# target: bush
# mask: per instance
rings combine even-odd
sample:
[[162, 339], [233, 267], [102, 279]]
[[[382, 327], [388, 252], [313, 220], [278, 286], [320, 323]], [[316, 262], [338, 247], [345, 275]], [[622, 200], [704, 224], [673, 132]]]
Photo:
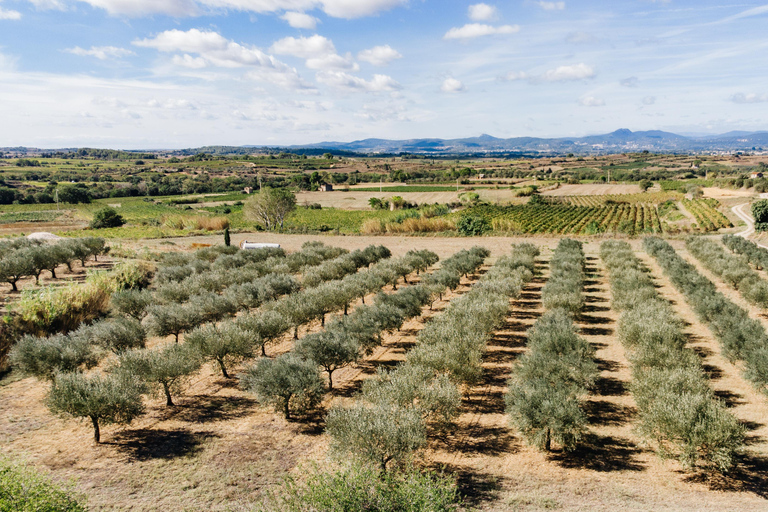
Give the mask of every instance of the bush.
[[53, 483], [46, 477], [32, 468], [20, 464], [16, 464], [4, 457], [0, 457], [0, 512], [85, 512], [86, 508], [83, 500], [72, 493], [69, 489], [63, 488]]
[[93, 218], [89, 225], [90, 229], [96, 229], [120, 227], [125, 224], [125, 221], [121, 215], [119, 215], [115, 209], [110, 207], [106, 207], [96, 212], [95, 213]]
[[246, 390], [255, 394], [260, 402], [274, 406], [276, 410], [282, 411], [286, 419], [290, 418], [292, 413], [303, 414], [318, 406], [322, 398], [324, 385], [316, 366], [313, 362], [304, 360], [295, 355], [288, 353], [273, 359], [262, 358], [253, 366], [245, 371], [241, 378], [241, 386]]
[[302, 512], [310, 510], [329, 512], [446, 512], [455, 510], [460, 501], [455, 481], [450, 477], [434, 473], [422, 473], [412, 469], [398, 473], [389, 472], [383, 475], [371, 469], [360, 466], [352, 465], [346, 468], [331, 472], [322, 472], [316, 469], [308, 474], [307, 478], [300, 480], [290, 478], [286, 479], [281, 491], [263, 506], [263, 510], [268, 511]]
[[489, 222], [485, 217], [475, 216], [462, 216], [458, 221], [456, 225], [458, 231], [461, 235], [470, 237], [481, 236], [492, 229]]
[[50, 337], [40, 337], [27, 335], [21, 338], [10, 351], [9, 357], [11, 364], [24, 374], [34, 376], [38, 378], [53, 381], [60, 372], [73, 372], [83, 368], [91, 368], [98, 364], [99, 359], [83, 330], [66, 335], [57, 334]]

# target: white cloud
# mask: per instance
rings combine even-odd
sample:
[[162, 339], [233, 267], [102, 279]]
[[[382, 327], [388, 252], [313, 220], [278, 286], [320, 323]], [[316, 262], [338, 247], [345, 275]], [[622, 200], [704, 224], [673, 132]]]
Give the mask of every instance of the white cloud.
[[490, 21], [496, 18], [497, 14], [497, 8], [493, 6], [483, 3], [475, 4], [469, 6], [468, 11], [468, 15], [471, 20], [476, 21]]
[[385, 11], [406, 4], [408, 0], [321, 0], [323, 10], [329, 15], [333, 17], [349, 19], [374, 15], [381, 11]]
[[315, 29], [319, 20], [312, 16], [302, 12], [297, 12], [289, 11], [280, 17], [289, 24], [292, 28], [313, 30]]
[[328, 54], [322, 56], [311, 58], [306, 60], [306, 66], [311, 69], [320, 70], [336, 69], [345, 70], [352, 70], [356, 71], [360, 68], [354, 61], [350, 53], [345, 56], [343, 56], [336, 54]]
[[731, 96], [731, 101], [738, 104], [746, 104], [768, 102], [768, 94], [746, 93], [738, 93]]
[[400, 84], [389, 76], [377, 74], [369, 81], [342, 71], [323, 71], [316, 74], [318, 82], [340, 89], [356, 91], [373, 92], [393, 91], [401, 88]]
[[464, 84], [460, 81], [454, 78], [447, 78], [443, 83], [441, 87], [441, 91], [448, 93], [455, 93], [462, 92], [466, 90]]
[[518, 25], [506, 25], [495, 27], [490, 25], [474, 23], [465, 25], [462, 27], [456, 27], [452, 28], [444, 35], [444, 39], [470, 39], [478, 37], [492, 35], [513, 34], [519, 32], [520, 28]]
[[358, 59], [362, 61], [367, 62], [376, 66], [386, 66], [394, 60], [402, 58], [402, 55], [388, 45], [383, 45], [364, 50], [358, 53]]
[[43, 10], [56, 9], [61, 10], [65, 9], [64, 3], [60, 0], [29, 0], [35, 7], [36, 9]]
[[112, 46], [105, 46], [99, 47], [93, 46], [89, 49], [85, 49], [77, 46], [76, 47], [63, 50], [66, 51], [65, 52], [80, 56], [91, 56], [101, 60], [105, 60], [113, 58], [116, 59], [136, 54], [133, 52], [126, 49]]
[[279, 55], [288, 55], [305, 59], [337, 53], [335, 47], [332, 41], [320, 35], [315, 35], [310, 37], [299, 37], [301, 38], [288, 37], [278, 40], [271, 46], [270, 51]]
[[565, 10], [565, 2], [561, 1], [554, 2], [546, 1], [538, 1], [537, 3], [542, 9], [550, 11], [559, 10]]
[[17, 11], [11, 10], [7, 10], [0, 8], [0, 20], [17, 20], [21, 19], [21, 14]]
[[605, 100], [591, 96], [580, 98], [579, 103], [581, 106], [592, 107], [598, 107], [605, 106]]
[[[160, 33], [155, 38], [133, 41], [134, 46], [153, 48], [165, 53], [182, 52], [183, 56], [175, 55], [172, 60], [174, 64], [190, 68], [201, 68], [207, 66], [214, 66], [224, 68], [236, 68], [247, 67], [260, 68], [261, 71], [248, 73], [249, 78], [261, 80], [281, 86], [307, 90], [310, 86], [303, 82], [295, 69], [254, 47], [242, 45], [227, 39], [215, 32], [191, 29], [186, 32], [174, 29]], [[197, 58], [188, 54], [198, 54]]]
[[649, 106], [655, 104], [656, 102], [656, 97], [652, 96], [647, 96], [642, 99], [643, 106], [644, 105]]
[[551, 82], [570, 81], [595, 78], [596, 74], [592, 67], [582, 63], [574, 65], [566, 66], [560, 66], [554, 69], [547, 71], [538, 78], [542, 81]]
[[639, 81], [638, 77], [634, 76], [633, 76], [620, 80], [620, 85], [624, 87], [635, 88], [633, 87], [638, 87], [638, 83]]
[[[154, 14], [166, 14], [172, 16], [191, 16], [199, 14], [199, 9], [196, 3], [191, 0], [80, 0], [89, 4], [94, 7], [103, 9], [113, 15], [120, 15], [130, 17], [137, 17]], [[48, 4], [56, 5], [62, 3], [57, 0], [44, 2]]]

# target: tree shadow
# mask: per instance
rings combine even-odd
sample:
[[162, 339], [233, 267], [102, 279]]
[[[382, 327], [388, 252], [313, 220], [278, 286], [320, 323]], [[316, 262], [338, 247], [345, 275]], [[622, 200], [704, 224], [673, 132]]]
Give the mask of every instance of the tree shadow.
[[595, 394], [599, 396], [625, 396], [628, 392], [625, 382], [613, 377], [601, 377], [596, 380], [595, 387]]
[[722, 474], [710, 471], [700, 470], [686, 476], [684, 480], [688, 482], [702, 483], [708, 486], [710, 490], [722, 492], [748, 492], [756, 495], [764, 499], [768, 499], [768, 458], [753, 454], [743, 454], [736, 457], [734, 468], [726, 474]]
[[479, 507], [497, 499], [500, 491], [504, 487], [504, 483], [507, 479], [493, 474], [472, 470], [465, 467], [449, 464], [435, 464], [427, 467], [430, 469], [439, 473], [444, 473], [456, 475], [457, 479], [457, 486], [459, 493], [462, 497], [467, 510], [475, 510]]
[[600, 400], [589, 400], [584, 403], [584, 410], [591, 425], [610, 426], [619, 426], [629, 423], [636, 415], [638, 410], [634, 407], [620, 405], [612, 402]]
[[585, 469], [600, 472], [631, 471], [645, 471], [645, 466], [636, 458], [643, 450], [626, 440], [610, 436], [604, 436], [588, 432], [583, 442], [577, 449], [571, 452], [556, 452], [549, 455], [548, 459], [557, 463], [562, 467], [572, 469]]
[[142, 429], [121, 431], [114, 435], [114, 444], [119, 452], [126, 454], [133, 461], [144, 461], [154, 459], [162, 459], [169, 460], [182, 457], [190, 457], [202, 451], [202, 445], [207, 439], [220, 437], [212, 432], [192, 432], [185, 430]]
[[258, 402], [251, 398], [239, 396], [220, 396], [196, 395], [187, 398], [184, 402], [176, 406], [164, 409], [163, 420], [173, 419], [193, 423], [206, 423], [218, 421], [225, 421], [245, 417], [251, 414], [258, 406]]

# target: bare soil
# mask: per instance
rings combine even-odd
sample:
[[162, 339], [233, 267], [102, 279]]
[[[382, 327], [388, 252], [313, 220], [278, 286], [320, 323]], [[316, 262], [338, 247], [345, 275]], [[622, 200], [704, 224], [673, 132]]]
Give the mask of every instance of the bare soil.
[[542, 195], [561, 196], [594, 195], [627, 194], [637, 194], [642, 192], [638, 185], [601, 184], [565, 184], [557, 188], [546, 191]]

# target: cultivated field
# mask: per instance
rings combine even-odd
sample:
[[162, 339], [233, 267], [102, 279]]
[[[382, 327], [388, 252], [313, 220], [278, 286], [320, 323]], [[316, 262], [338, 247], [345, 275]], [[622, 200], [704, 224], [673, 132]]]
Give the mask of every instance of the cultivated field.
[[[614, 307], [610, 272], [601, 255], [601, 240], [584, 243], [583, 308], [572, 317], [581, 337], [592, 347], [598, 375], [580, 403], [586, 419], [586, 434], [569, 453], [555, 443], [551, 452], [543, 452], [530, 445], [505, 411], [506, 380], [516, 375], [521, 357], [529, 352], [528, 331], [546, 311], [541, 290], [552, 278], [552, 260], [559, 238], [507, 238], [340, 237], [262, 234], [234, 234], [233, 243], [243, 239], [280, 243], [289, 252], [299, 251], [305, 242], [316, 241], [352, 250], [383, 242], [397, 259], [411, 250], [432, 250], [443, 260], [478, 243], [492, 251], [482, 268], [395, 331], [384, 334], [381, 344], [358, 362], [334, 372], [334, 391], [325, 393], [319, 411], [298, 419], [287, 420], [238, 386], [238, 378], [225, 379], [215, 365], [205, 364], [169, 408], [163, 399], [145, 398], [147, 413], [126, 426], [103, 426], [101, 444], [93, 444], [91, 424], [51, 414], [42, 402], [50, 385], [31, 377], [12, 376], [0, 385], [0, 437], [5, 453], [24, 458], [59, 481], [72, 481], [94, 509], [105, 510], [249, 510], [269, 492], [280, 488], [283, 475], [301, 475], [312, 462], [333, 469], [323, 414], [335, 406], [353, 404], [363, 381], [373, 377], [377, 368], [395, 368], [420, 344], [419, 332], [448, 313], [450, 305], [467, 294], [516, 242], [533, 242], [540, 250], [534, 276], [518, 296], [509, 298], [509, 309], [484, 346], [480, 381], [458, 385], [462, 397], [457, 417], [449, 427], [428, 431], [427, 444], [416, 453], [417, 465], [454, 474], [468, 505], [480, 510], [766, 510], [768, 458], [768, 401], [743, 374], [743, 362], [726, 358], [715, 332], [702, 322], [688, 296], [682, 293], [639, 239], [628, 242], [662, 297], [682, 323], [685, 346], [695, 353], [706, 376], [706, 384], [745, 429], [746, 438], [729, 473], [685, 468], [676, 458], [659, 459], [655, 441], [637, 432], [642, 417], [636, 399], [630, 354], [619, 338], [620, 311]], [[768, 327], [767, 315], [690, 253], [684, 241], [672, 241], [675, 252], [716, 285], [717, 290], [763, 328]], [[218, 243], [219, 236], [123, 243], [124, 248], [189, 252], [194, 244]], [[267, 347], [270, 359], [293, 350], [296, 343], [289, 332]], [[301, 326], [298, 337], [324, 331], [318, 319]], [[156, 348], [173, 344], [173, 337], [152, 336], [147, 346]], [[424, 275], [410, 274], [407, 284], [400, 280], [398, 291], [418, 286]], [[350, 313], [363, 306], [359, 299], [351, 304]], [[237, 375], [246, 365], [236, 364], [230, 373]], [[768, 280], [765, 271], [757, 271], [760, 280]], [[371, 293], [364, 299], [367, 305], [374, 303]], [[397, 292], [388, 284], [385, 293]]]

